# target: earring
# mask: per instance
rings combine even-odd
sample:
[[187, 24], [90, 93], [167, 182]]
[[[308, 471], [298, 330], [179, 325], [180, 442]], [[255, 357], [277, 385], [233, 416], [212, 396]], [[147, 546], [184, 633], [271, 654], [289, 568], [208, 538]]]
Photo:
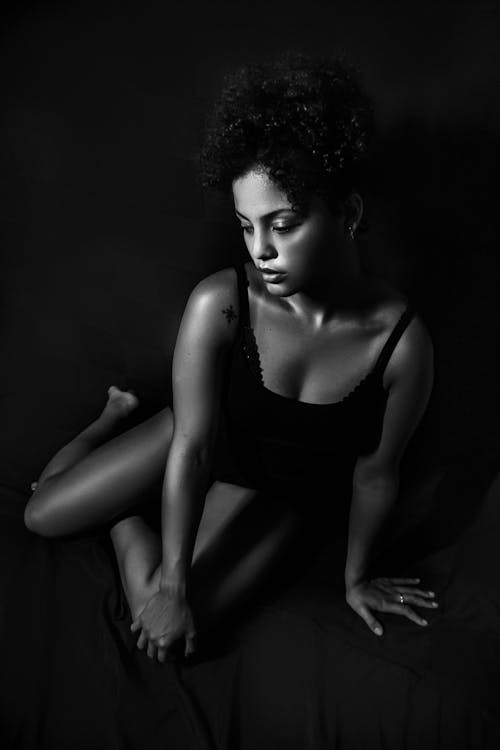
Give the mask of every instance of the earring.
[[354, 235], [356, 228], [357, 227], [353, 224], [351, 225], [350, 225], [348, 229], [349, 237], [351, 241], [354, 240]]

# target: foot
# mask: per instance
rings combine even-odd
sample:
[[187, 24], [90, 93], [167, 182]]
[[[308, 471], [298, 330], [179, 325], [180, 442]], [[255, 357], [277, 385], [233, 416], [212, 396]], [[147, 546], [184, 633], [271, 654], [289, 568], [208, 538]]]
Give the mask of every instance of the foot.
[[100, 418], [112, 418], [113, 420], [127, 417], [139, 404], [138, 398], [133, 391], [123, 391], [113, 385], [108, 388], [108, 399]]

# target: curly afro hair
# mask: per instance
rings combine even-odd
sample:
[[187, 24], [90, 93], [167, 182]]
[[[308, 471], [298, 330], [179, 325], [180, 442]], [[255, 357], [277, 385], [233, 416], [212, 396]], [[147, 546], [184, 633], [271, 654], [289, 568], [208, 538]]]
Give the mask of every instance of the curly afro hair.
[[225, 77], [222, 91], [209, 118], [203, 146], [199, 154], [200, 179], [203, 186], [229, 191], [233, 180], [254, 168], [263, 169], [284, 193], [294, 208], [304, 210], [312, 193], [324, 197], [332, 210], [338, 209], [349, 192], [358, 185], [359, 169], [373, 131], [373, 106], [356, 79], [356, 71], [342, 60], [316, 60], [302, 53], [286, 53], [271, 63], [246, 65]]

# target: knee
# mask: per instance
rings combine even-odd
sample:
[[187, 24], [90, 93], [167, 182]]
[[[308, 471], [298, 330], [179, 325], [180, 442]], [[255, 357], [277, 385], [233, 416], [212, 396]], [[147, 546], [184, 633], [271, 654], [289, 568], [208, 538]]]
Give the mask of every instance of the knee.
[[163, 421], [163, 428], [165, 431], [168, 441], [170, 441], [173, 435], [174, 425], [174, 417], [172, 409], [168, 406], [163, 409], [161, 413]]
[[24, 510], [24, 524], [29, 530], [38, 535], [49, 538], [57, 536], [51, 519], [49, 515], [41, 504], [30, 498]]
[[174, 431], [174, 415], [171, 407], [167, 406], [153, 416], [148, 423], [152, 428], [150, 436], [163, 451], [166, 447], [167, 452], [170, 447]]

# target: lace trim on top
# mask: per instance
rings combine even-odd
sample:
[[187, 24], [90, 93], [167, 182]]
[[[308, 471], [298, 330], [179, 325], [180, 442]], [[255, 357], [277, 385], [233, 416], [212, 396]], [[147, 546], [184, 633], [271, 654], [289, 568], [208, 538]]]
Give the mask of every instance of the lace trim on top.
[[244, 355], [250, 370], [257, 378], [262, 386], [265, 388], [263, 376], [263, 370], [255, 336], [253, 329], [250, 324], [250, 316], [248, 294], [249, 282], [243, 265], [236, 268], [238, 283], [241, 326], [241, 331], [242, 339], [241, 343]]
[[[246, 326], [243, 328], [242, 343], [242, 347], [247, 365], [253, 376], [257, 378], [260, 386], [264, 392], [275, 398], [309, 407], [332, 407], [341, 405], [356, 394], [362, 387], [366, 387], [376, 376], [382, 374], [374, 367], [346, 394], [339, 401], [318, 403], [304, 401], [281, 394], [268, 388], [265, 384], [263, 378], [263, 370], [261, 364], [260, 358], [253, 331], [250, 327]], [[379, 384], [383, 387], [381, 378]]]
[[268, 390], [265, 386], [263, 376], [263, 370], [254, 332], [252, 327], [248, 325], [242, 326], [242, 346], [245, 357], [250, 368], [253, 373], [258, 379], [262, 386]]
[[307, 406], [338, 406], [354, 395], [361, 387], [367, 385], [375, 376], [380, 376], [380, 385], [383, 386], [382, 377], [385, 367], [400, 336], [406, 327], [414, 312], [410, 304], [406, 307], [385, 343], [374, 365], [362, 379], [346, 394], [339, 400], [332, 402], [317, 403], [307, 402], [285, 396], [270, 389], [264, 383], [262, 364], [254, 332], [250, 324], [248, 293], [249, 282], [244, 267], [237, 269], [240, 296], [240, 309], [242, 316], [242, 338], [241, 343], [246, 362], [250, 370], [258, 380], [264, 391], [275, 397]]

